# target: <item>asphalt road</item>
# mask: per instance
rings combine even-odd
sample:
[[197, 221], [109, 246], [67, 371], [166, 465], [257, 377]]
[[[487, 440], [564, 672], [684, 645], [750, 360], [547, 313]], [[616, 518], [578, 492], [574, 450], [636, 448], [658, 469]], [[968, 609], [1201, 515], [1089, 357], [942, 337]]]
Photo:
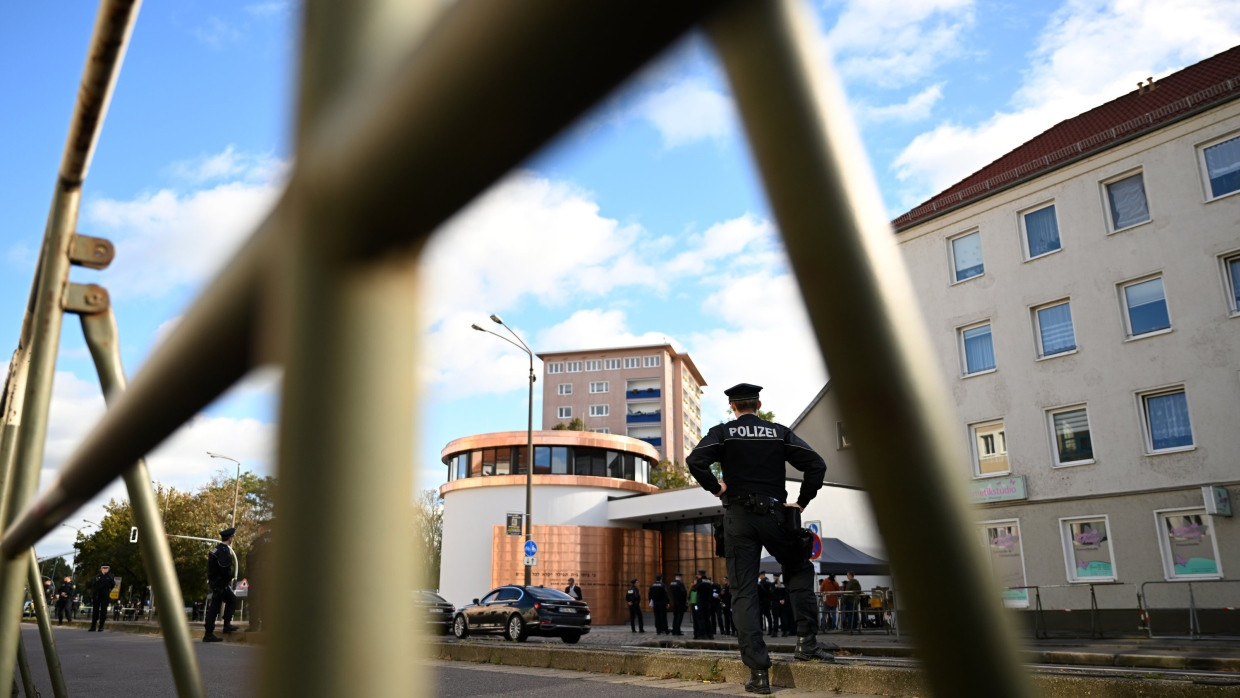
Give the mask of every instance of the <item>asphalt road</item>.
[[[166, 650], [161, 637], [118, 632], [88, 632], [82, 628], [54, 628], [54, 635], [67, 690], [71, 696], [124, 696], [138, 698], [175, 696], [176, 694]], [[208, 696], [224, 698], [255, 696], [258, 666], [262, 649], [240, 643], [222, 643], [206, 644], [196, 641], [195, 648]], [[42, 696], [52, 696], [51, 684], [37, 627], [23, 623], [22, 634], [36, 686]]]

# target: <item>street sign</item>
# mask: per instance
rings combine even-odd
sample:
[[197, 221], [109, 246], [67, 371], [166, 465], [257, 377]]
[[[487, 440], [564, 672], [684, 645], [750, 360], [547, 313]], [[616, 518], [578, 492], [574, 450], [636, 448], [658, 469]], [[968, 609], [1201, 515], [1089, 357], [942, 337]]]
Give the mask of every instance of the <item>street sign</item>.
[[537, 566], [537, 556], [525, 556], [524, 559], [524, 566]]
[[527, 540], [524, 545], [524, 552], [526, 556], [532, 557], [537, 555], [538, 546], [534, 540]]
[[809, 521], [805, 523], [805, 527], [809, 529], [813, 533], [820, 536], [822, 535], [821, 524], [819, 521]]
[[811, 555], [810, 559], [815, 561], [821, 558], [822, 550], [822, 540], [818, 533], [813, 533], [813, 541]]
[[523, 526], [523, 514], [516, 512], [508, 512], [506, 516], [506, 535], [521, 535]]
[[138, 539], [138, 529], [136, 526], [132, 526], [129, 541], [131, 543], [136, 543]]

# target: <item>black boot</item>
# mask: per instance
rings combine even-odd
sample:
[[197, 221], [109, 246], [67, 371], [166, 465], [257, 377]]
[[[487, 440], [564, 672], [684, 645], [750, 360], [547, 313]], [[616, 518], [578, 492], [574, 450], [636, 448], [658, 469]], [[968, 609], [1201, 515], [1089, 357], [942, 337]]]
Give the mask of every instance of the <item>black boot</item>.
[[771, 692], [769, 677], [769, 673], [767, 669], [751, 669], [751, 679], [744, 685], [746, 692], [761, 694], [770, 694]]
[[222, 642], [223, 638], [212, 633], [208, 633], [204, 635], [203, 639], [203, 643]]
[[807, 635], [798, 637], [794, 653], [795, 659], [803, 661], [813, 661], [834, 662], [835, 658], [833, 654], [822, 647], [818, 643], [815, 635]]

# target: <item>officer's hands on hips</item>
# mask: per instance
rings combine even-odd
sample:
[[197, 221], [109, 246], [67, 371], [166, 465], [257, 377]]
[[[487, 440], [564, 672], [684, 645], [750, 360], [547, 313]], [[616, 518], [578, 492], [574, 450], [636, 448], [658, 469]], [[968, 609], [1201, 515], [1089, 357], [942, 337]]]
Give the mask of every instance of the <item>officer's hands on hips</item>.
[[720, 481], [720, 490], [714, 496], [721, 497], [726, 490], [727, 486], [725, 482]]
[[795, 508], [799, 510], [803, 510], [799, 503], [795, 502], [786, 502], [783, 504], [787, 507]]

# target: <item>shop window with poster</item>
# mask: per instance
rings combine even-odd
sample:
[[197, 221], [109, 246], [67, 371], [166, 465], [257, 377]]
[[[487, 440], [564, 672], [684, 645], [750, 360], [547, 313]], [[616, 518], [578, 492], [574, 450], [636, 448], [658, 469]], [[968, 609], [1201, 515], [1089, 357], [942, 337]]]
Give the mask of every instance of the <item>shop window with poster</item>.
[[1162, 510], [1155, 512], [1160, 538], [1160, 551], [1166, 579], [1215, 579], [1223, 577], [1217, 543], [1214, 535], [1212, 518], [1202, 508]]
[[1004, 605], [1010, 608], [1027, 608], [1029, 604], [1029, 591], [1020, 587], [1026, 586], [1026, 578], [1020, 532], [1019, 520], [1003, 520], [984, 522], [979, 526], [981, 538], [985, 546], [990, 570], [995, 583], [1001, 588]]
[[1106, 515], [1065, 519], [1060, 519], [1061, 533], [1063, 540], [1068, 582], [1102, 582], [1115, 581], [1117, 577], [1108, 520]]

